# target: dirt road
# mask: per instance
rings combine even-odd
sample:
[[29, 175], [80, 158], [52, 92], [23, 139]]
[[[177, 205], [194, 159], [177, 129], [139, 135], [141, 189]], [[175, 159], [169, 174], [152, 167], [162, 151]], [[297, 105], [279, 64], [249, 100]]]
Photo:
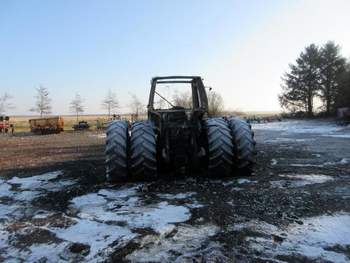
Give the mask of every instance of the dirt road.
[[129, 183], [122, 185], [108, 185], [103, 181], [104, 171], [103, 160], [104, 138], [102, 133], [66, 133], [58, 135], [0, 138], [0, 142], [4, 150], [0, 154], [0, 261], [75, 262], [81, 261], [96, 262], [311, 262], [350, 262], [350, 128], [339, 127], [328, 121], [291, 121], [268, 124], [257, 124], [253, 126], [258, 144], [258, 162], [254, 176], [222, 179], [209, 179], [202, 176], [167, 180], [163, 179], [154, 183]]

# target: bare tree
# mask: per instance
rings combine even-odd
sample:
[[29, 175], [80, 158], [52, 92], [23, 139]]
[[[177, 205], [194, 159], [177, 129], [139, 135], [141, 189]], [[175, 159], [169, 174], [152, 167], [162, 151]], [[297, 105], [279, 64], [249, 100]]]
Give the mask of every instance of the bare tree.
[[175, 106], [178, 106], [186, 108], [192, 108], [192, 94], [191, 96], [190, 92], [181, 92], [175, 91], [175, 92], [172, 99]]
[[71, 112], [76, 114], [76, 119], [78, 123], [79, 115], [79, 114], [84, 112], [83, 100], [79, 94], [77, 92], [73, 100], [71, 101], [70, 106], [70, 110]]
[[129, 105], [130, 108], [133, 114], [140, 115], [138, 114], [143, 113], [144, 109], [144, 104], [142, 104], [142, 103], [136, 95], [137, 94], [130, 94], [131, 96], [131, 101]]
[[5, 92], [4, 94], [0, 96], [0, 115], [4, 114], [8, 109], [12, 109], [15, 107], [8, 101], [12, 99], [12, 96]]
[[208, 112], [209, 116], [217, 116], [219, 115], [223, 112], [224, 108], [224, 102], [222, 96], [218, 93], [214, 91], [211, 91], [210, 87], [209, 90], [210, 90], [208, 93]]
[[118, 108], [119, 106], [118, 100], [117, 99], [116, 94], [109, 89], [107, 94], [104, 100], [103, 100], [101, 105], [103, 109], [104, 109], [108, 111], [108, 116], [110, 117], [112, 111]]
[[37, 95], [35, 96], [36, 100], [35, 105], [34, 107], [30, 109], [30, 111], [39, 113], [41, 117], [46, 114], [50, 114], [51, 112], [52, 107], [51, 106], [51, 100], [49, 97], [49, 93], [46, 87], [40, 86], [41, 87], [37, 88]]

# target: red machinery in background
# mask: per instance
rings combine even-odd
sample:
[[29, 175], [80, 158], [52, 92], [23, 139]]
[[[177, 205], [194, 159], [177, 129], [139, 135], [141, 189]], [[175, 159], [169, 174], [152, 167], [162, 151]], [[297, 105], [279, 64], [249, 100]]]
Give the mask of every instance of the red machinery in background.
[[10, 124], [10, 120], [9, 116], [0, 116], [0, 133], [8, 133], [11, 129], [12, 131], [13, 126]]

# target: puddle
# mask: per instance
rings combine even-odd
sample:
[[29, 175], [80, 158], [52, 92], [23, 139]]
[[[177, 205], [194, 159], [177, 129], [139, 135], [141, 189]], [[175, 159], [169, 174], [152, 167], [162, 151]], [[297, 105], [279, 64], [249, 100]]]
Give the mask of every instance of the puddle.
[[[246, 224], [240, 224], [241, 229], [245, 228], [252, 229], [256, 232], [263, 234], [258, 237], [250, 237], [246, 238], [250, 246], [256, 253], [261, 255], [266, 258], [276, 258], [281, 255], [286, 256], [290, 256], [292, 261], [298, 256], [302, 258], [306, 257], [309, 259], [336, 262], [349, 262], [350, 260], [347, 255], [350, 243], [350, 215], [345, 213], [339, 213], [332, 215], [326, 215], [304, 219], [302, 225], [296, 224], [291, 224], [285, 229], [280, 229], [275, 226], [265, 223], [253, 222], [259, 228], [254, 228], [253, 224], [249, 222]], [[276, 242], [277, 235], [279, 242]]]
[[317, 174], [310, 174], [306, 175], [298, 174], [280, 174], [282, 175], [278, 175], [283, 178], [291, 179], [293, 180], [281, 180], [271, 181], [270, 183], [272, 187], [279, 188], [289, 188], [302, 187], [307, 185], [316, 184], [321, 184], [327, 182], [332, 181], [335, 179], [332, 177], [327, 175]]

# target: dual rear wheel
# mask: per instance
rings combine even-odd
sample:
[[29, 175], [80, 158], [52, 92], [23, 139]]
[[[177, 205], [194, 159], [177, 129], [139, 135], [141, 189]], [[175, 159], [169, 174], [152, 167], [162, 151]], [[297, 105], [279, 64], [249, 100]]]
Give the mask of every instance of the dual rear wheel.
[[[154, 180], [157, 176], [157, 152], [156, 137], [153, 125], [151, 121], [144, 121], [134, 122], [131, 126], [129, 135], [129, 123], [126, 121], [112, 121], [108, 126], [107, 130], [106, 149], [106, 171], [108, 180], [113, 182], [124, 180], [130, 175], [132, 179], [141, 180]], [[251, 173], [255, 160], [255, 146], [254, 135], [249, 124], [244, 121], [237, 118], [231, 118], [227, 120], [220, 118], [211, 118], [206, 121], [206, 127], [208, 146], [207, 144], [208, 158], [208, 175], [211, 177], [225, 177], [230, 175], [237, 170], [240, 172]]]
[[212, 177], [225, 177], [230, 175], [233, 173], [238, 173], [247, 175], [252, 173], [255, 162], [255, 158], [256, 152], [255, 147], [256, 143], [254, 139], [254, 135], [250, 125], [246, 122], [238, 118], [230, 118], [226, 120], [222, 118], [212, 118], [207, 121], [208, 147], [208, 174]]
[[129, 137], [129, 123], [126, 121], [113, 121], [109, 123], [107, 130], [106, 147], [105, 156], [106, 154], [106, 166], [107, 180], [115, 182], [125, 180], [129, 174], [132, 178], [140, 180], [151, 180], [156, 178], [157, 174], [156, 149], [156, 139], [152, 124], [150, 121], [144, 121], [134, 122], [131, 126], [131, 134]]

